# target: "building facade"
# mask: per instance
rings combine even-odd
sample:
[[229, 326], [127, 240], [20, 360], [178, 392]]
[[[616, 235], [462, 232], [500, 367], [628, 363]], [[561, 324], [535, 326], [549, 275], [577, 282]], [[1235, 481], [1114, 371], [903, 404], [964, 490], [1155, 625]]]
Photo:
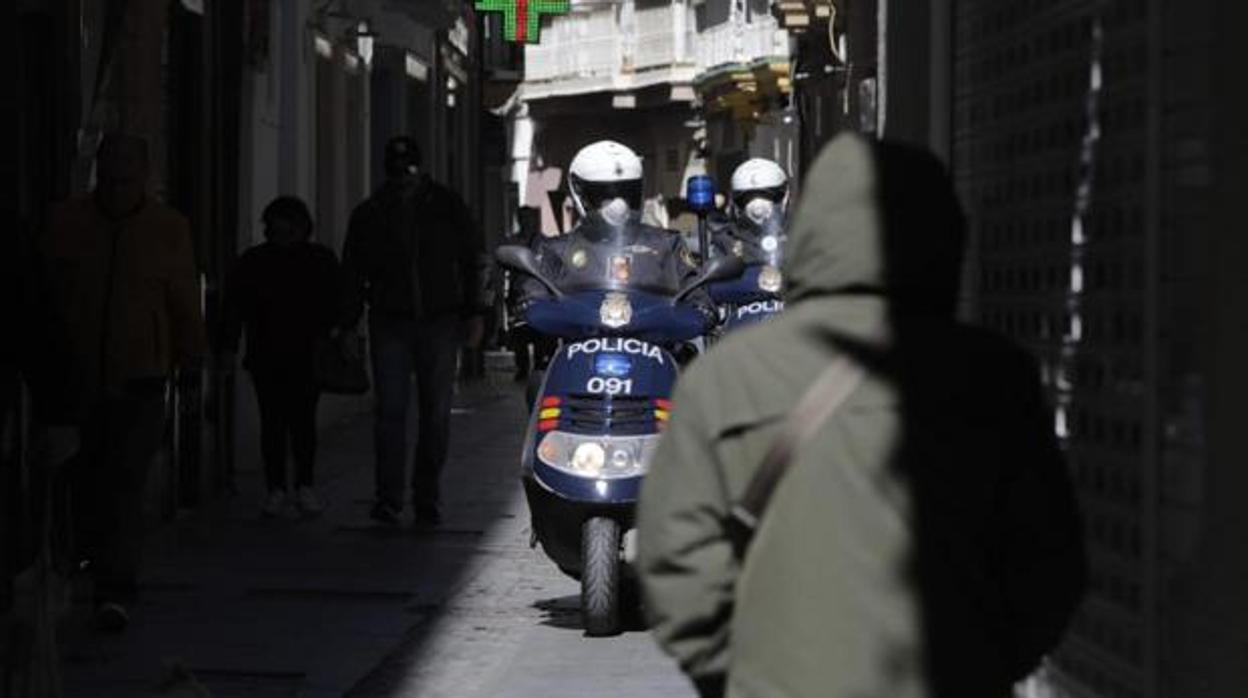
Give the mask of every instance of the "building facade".
[[[191, 219], [206, 315], [214, 324], [221, 285], [236, 256], [262, 239], [260, 212], [276, 195], [296, 195], [307, 201], [316, 220], [316, 238], [340, 254], [350, 211], [380, 184], [381, 151], [387, 139], [401, 132], [416, 137], [424, 149], [427, 173], [461, 193], [489, 234], [502, 229], [507, 205], [503, 120], [484, 108], [519, 80], [522, 59], [466, 0], [391, 2], [387, 0], [248, 0], [237, 2], [90, 2], [59, 0], [55, 2], [18, 2], [15, 11], [17, 126], [15, 230], [35, 231], [49, 203], [90, 189], [95, 148], [102, 133], [118, 129], [145, 137], [153, 155], [152, 191]], [[194, 506], [229, 487], [236, 459], [253, 461], [258, 451], [253, 391], [222, 371], [205, 374], [202, 390], [176, 394], [177, 426], [153, 485], [153, 514], [170, 515], [180, 507]], [[359, 399], [334, 398], [321, 413], [325, 420], [365, 406]]]
[[775, 161], [796, 178], [799, 154], [797, 112], [792, 102], [790, 35], [783, 31], [764, 0], [707, 0], [695, 6], [699, 73], [694, 82], [705, 126], [705, 170], [725, 190], [736, 166], [750, 157], [764, 157]]
[[754, 154], [773, 158], [785, 165], [795, 161], [796, 124], [789, 107], [789, 42], [762, 0], [620, 0], [609, 2], [573, 1], [570, 14], [545, 21], [540, 44], [527, 47], [525, 79], [515, 104], [512, 146], [512, 177], [520, 191], [520, 200], [543, 211], [543, 229], [550, 234], [570, 226], [564, 169], [579, 148], [598, 139], [619, 140], [640, 153], [646, 168], [646, 217], [650, 222], [687, 231], [694, 224], [682, 206], [684, 182], [693, 174], [710, 174], [724, 187], [734, 166]]
[[1022, 691], [1025, 695], [1089, 698], [1177, 698], [1239, 695], [1248, 684], [1248, 668], [1238, 659], [1248, 647], [1248, 573], [1234, 536], [1246, 526], [1242, 428], [1245, 374], [1230, 357], [1248, 348], [1241, 326], [1245, 249], [1237, 233], [1237, 186], [1245, 177], [1244, 95], [1230, 66], [1243, 64], [1246, 49], [1233, 28], [1245, 13], [1242, 4], [1159, 0], [956, 0], [905, 4], [889, 0], [776, 0], [773, 11], [799, 37], [796, 83], [803, 116], [803, 157], [809, 160], [835, 131], [849, 128], [928, 146], [949, 162], [971, 225], [963, 315], [1013, 336], [1036, 354], [1054, 410], [1053, 427], [1065, 450], [1082, 502], [1091, 557], [1091, 589], [1065, 643]]
[[[256, 2], [252, 19], [253, 52], [243, 74], [242, 134], [239, 182], [242, 214], [234, 247], [238, 252], [261, 240], [260, 211], [276, 194], [296, 194], [310, 203], [316, 220], [316, 238], [340, 255], [351, 210], [382, 184], [384, 144], [395, 135], [410, 135], [421, 145], [425, 173], [460, 193], [486, 234], [487, 247], [499, 239], [512, 206], [505, 185], [504, 120], [487, 110], [507, 87], [517, 84], [524, 65], [498, 32], [490, 30], [497, 18], [479, 15], [467, 0], [431, 0], [427, 2], [389, 2], [385, 0], [342, 0], [331, 2]], [[328, 397], [320, 415], [328, 422], [347, 412], [367, 409], [367, 398]], [[238, 428], [254, 429], [250, 391], [239, 391]], [[239, 453], [254, 451], [255, 433], [237, 434], [234, 440]]]

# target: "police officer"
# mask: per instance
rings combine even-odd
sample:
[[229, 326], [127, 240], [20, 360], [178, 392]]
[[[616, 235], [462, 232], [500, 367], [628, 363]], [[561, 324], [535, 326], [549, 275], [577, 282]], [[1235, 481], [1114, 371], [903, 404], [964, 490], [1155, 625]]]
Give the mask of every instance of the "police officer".
[[776, 162], [762, 158], [751, 158], [736, 168], [731, 179], [730, 224], [714, 230], [712, 246], [716, 254], [733, 254], [742, 258], [747, 265], [762, 264], [778, 266], [780, 253], [785, 236], [789, 198], [788, 176]]
[[[544, 240], [538, 247], [537, 256], [544, 274], [558, 287], [566, 290], [634, 287], [673, 294], [698, 272], [695, 260], [678, 233], [641, 223], [643, 172], [641, 160], [631, 149], [617, 142], [604, 140], [586, 146], [577, 153], [569, 168], [569, 190], [580, 221], [567, 236]], [[547, 296], [548, 291], [539, 283], [530, 278], [524, 285], [525, 301]], [[695, 291], [689, 301], [711, 316], [709, 298]]]
[[367, 305], [376, 408], [376, 501], [371, 517], [385, 524], [399, 523], [404, 501], [407, 415], [412, 374], [416, 374], [419, 421], [411, 494], [417, 524], [435, 525], [440, 522], [439, 483], [448, 448], [451, 406], [460, 340], [473, 347], [480, 342], [485, 312], [477, 262], [482, 250], [481, 236], [462, 198], [422, 173], [420, 150], [413, 138], [401, 136], [389, 140], [385, 150], [386, 180], [382, 187], [353, 211], [343, 253], [343, 268], [347, 289], [342, 329], [353, 330]]

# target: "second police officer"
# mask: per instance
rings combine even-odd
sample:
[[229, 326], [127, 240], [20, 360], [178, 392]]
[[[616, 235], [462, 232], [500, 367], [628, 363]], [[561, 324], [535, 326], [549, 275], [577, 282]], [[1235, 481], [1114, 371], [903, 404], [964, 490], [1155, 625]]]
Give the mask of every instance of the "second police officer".
[[740, 256], [748, 271], [737, 281], [711, 285], [711, 295], [720, 308], [724, 331], [764, 319], [779, 312], [784, 306], [781, 299], [782, 277], [779, 271], [786, 234], [788, 206], [790, 198], [787, 174], [776, 162], [761, 158], [751, 158], [737, 167], [732, 175], [728, 222], [713, 229], [711, 245], [713, 256], [731, 255]]
[[780, 248], [784, 240], [789, 198], [788, 176], [776, 162], [762, 158], [751, 158], [734, 169], [731, 181], [730, 225], [718, 229], [713, 245], [717, 253], [741, 256], [749, 264], [764, 262], [775, 265], [779, 263]]

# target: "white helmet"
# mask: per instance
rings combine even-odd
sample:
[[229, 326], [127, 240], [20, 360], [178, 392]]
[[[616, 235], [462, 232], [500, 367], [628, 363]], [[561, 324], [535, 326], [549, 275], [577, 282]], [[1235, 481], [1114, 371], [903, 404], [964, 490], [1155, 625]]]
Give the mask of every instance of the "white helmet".
[[751, 158], [737, 167], [732, 176], [731, 182], [733, 205], [737, 211], [755, 224], [760, 225], [772, 218], [777, 211], [783, 213], [787, 207], [788, 199], [788, 177], [782, 168], [775, 162], [762, 158]]
[[643, 192], [642, 180], [643, 172], [641, 160], [631, 149], [617, 142], [606, 140], [593, 143], [581, 149], [572, 160], [569, 169], [569, 190], [578, 212], [583, 217], [598, 211], [606, 221], [613, 225], [622, 225], [632, 213], [640, 210]]

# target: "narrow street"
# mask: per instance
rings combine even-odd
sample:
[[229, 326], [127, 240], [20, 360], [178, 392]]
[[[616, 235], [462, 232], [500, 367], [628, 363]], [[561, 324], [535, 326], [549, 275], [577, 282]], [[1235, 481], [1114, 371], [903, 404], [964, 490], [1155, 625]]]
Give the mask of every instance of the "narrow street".
[[368, 518], [372, 483], [369, 415], [359, 414], [322, 432], [320, 475], [331, 508], [317, 521], [259, 519], [260, 473], [254, 460], [240, 475], [241, 496], [157, 532], [149, 551], [149, 573], [129, 631], [116, 637], [69, 629], [64, 638], [66, 695], [96, 697], [158, 695], [172, 665], [182, 663], [216, 697], [422, 697], [690, 696], [688, 685], [643, 631], [633, 631], [612, 639], [586, 639], [580, 625], [578, 587], [528, 544], [528, 520], [515, 465], [525, 420], [521, 390], [499, 372], [488, 381], [462, 390], [456, 404], [452, 457], [446, 479], [446, 523], [436, 532], [376, 528]]
[[[17, 0], [4, 10], [13, 79], [3, 106], [16, 147], [6, 158], [0, 281], [8, 329], [0, 354], [0, 698], [601, 698], [696, 698], [697, 692], [632, 613], [615, 614], [617, 551], [645, 552], [655, 616], [672, 619], [675, 652], [693, 664], [714, 654], [730, 621], [732, 685], [758, 694], [821, 698], [933, 694], [1026, 698], [1248, 698], [1248, 234], [1248, 80], [1248, 0], [152, 0]], [[402, 419], [413, 452], [418, 402], [437, 409], [437, 446], [424, 449], [422, 482], [441, 454], [454, 352], [472, 379], [457, 385], [438, 528], [375, 522], [374, 408], [385, 465], [397, 465]], [[534, 539], [520, 472], [530, 406], [535, 409], [532, 470], [554, 494], [552, 513], [588, 535], [545, 538], [565, 569], [587, 568], [588, 629], [626, 633], [588, 638], [577, 581], [564, 576]], [[646, 478], [645, 535], [623, 537], [610, 520], [585, 525], [577, 506], [613, 515], [637, 504]], [[542, 394], [527, 405], [513, 362], [550, 365], [552, 342], [567, 346]], [[287, 488], [315, 517], [261, 515], [282, 505], [276, 464], [289, 460], [290, 485], [307, 484], [311, 452], [316, 492]], [[686, 371], [693, 346], [724, 353], [692, 374]], [[407, 375], [426, 378], [405, 413], [400, 388]], [[383, 467], [383, 491], [393, 500], [396, 468]]]

